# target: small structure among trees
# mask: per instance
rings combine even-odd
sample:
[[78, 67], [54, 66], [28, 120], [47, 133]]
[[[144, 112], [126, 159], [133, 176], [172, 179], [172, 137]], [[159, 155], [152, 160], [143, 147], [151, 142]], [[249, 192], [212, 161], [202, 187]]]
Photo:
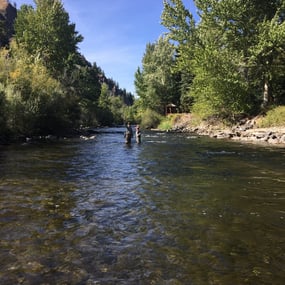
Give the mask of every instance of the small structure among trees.
[[177, 107], [175, 104], [171, 103], [169, 105], [168, 103], [165, 107], [165, 115], [170, 115], [168, 114], [176, 113], [178, 112]]

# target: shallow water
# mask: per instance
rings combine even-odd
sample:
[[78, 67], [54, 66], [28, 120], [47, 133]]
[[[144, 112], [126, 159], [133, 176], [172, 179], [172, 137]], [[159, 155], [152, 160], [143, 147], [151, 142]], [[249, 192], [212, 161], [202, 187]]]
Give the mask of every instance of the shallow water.
[[1, 147], [0, 153], [0, 284], [174, 284], [206, 285], [211, 284], [227, 285], [232, 284], [285, 284], [285, 149], [240, 144], [191, 135], [150, 132], [143, 133], [142, 144], [124, 145], [123, 129], [105, 129], [93, 139], [84, 141], [77, 139], [48, 143]]

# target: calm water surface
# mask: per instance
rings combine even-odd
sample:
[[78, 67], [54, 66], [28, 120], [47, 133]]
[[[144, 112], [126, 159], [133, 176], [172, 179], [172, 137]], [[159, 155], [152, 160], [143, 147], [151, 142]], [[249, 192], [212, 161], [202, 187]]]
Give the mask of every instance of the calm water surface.
[[285, 149], [231, 143], [183, 134], [155, 133], [144, 133], [141, 146], [134, 143], [129, 147], [124, 144], [123, 129], [105, 129], [93, 139], [85, 141], [77, 139], [45, 144], [30, 144], [0, 148], [0, 284], [100, 284], [104, 285], [131, 284], [205, 285], [212, 284], [225, 285], [264, 284], [283, 285], [285, 281]]

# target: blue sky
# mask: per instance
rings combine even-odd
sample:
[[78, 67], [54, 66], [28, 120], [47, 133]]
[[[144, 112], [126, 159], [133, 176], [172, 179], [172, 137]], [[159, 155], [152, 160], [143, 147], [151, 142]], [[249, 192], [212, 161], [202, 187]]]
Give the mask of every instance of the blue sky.
[[[70, 17], [70, 22], [75, 23], [76, 29], [84, 38], [83, 42], [79, 44], [79, 52], [84, 55], [89, 62], [94, 63], [101, 67], [107, 77], [111, 78], [119, 84], [120, 88], [124, 88], [129, 92], [135, 94], [134, 81], [134, 74], [140, 65], [145, 49], [147, 43], [153, 43], [166, 31], [164, 27], [160, 25], [160, 18], [163, 8], [163, 0], [69, 0], [62, 0], [63, 5]], [[18, 10], [22, 4], [34, 4], [34, 0], [15, 0], [10, 3], [16, 3]], [[184, 0], [185, 6], [194, 14], [196, 10], [192, 0]]]

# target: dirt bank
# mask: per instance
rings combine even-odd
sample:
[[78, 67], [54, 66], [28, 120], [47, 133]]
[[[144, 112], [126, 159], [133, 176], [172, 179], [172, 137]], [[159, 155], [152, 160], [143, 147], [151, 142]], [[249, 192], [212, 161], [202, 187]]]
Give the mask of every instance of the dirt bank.
[[250, 119], [245, 119], [241, 121], [237, 124], [230, 127], [226, 127], [214, 122], [204, 122], [198, 125], [193, 122], [194, 118], [192, 118], [191, 114], [181, 114], [175, 118], [173, 127], [172, 127], [171, 131], [180, 132], [190, 132], [195, 133], [199, 135], [206, 135], [214, 138], [221, 139], [227, 139], [241, 141], [274, 145], [285, 147], [285, 126], [280, 127], [262, 128], [258, 128], [256, 125], [256, 118]]

